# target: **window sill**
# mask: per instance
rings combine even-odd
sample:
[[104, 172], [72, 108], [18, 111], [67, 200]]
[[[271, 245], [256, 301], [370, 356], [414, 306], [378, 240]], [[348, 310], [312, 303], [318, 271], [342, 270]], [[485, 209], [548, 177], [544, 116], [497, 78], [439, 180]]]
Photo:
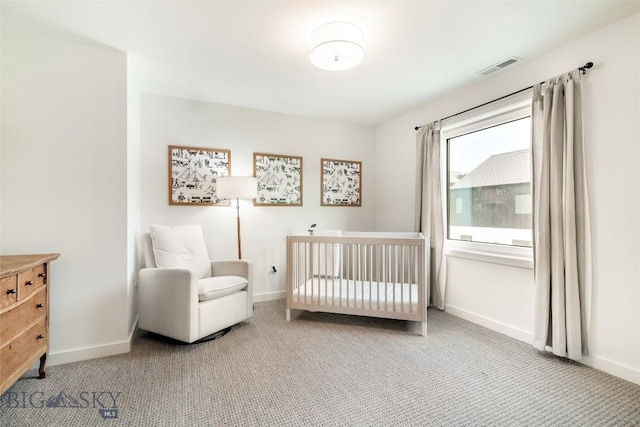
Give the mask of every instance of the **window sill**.
[[529, 269], [533, 269], [533, 248], [503, 246], [470, 242], [464, 242], [448, 240], [445, 251], [447, 256], [505, 265]]

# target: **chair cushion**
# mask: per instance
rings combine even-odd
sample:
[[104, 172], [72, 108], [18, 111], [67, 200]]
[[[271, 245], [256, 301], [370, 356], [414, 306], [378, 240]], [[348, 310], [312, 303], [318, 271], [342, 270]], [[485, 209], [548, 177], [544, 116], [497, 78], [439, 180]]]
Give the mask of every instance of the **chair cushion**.
[[243, 289], [248, 285], [248, 281], [246, 278], [238, 276], [220, 276], [216, 277], [212, 277], [199, 280], [198, 285], [199, 302], [216, 299], [234, 293]]
[[150, 232], [156, 264], [160, 268], [188, 269], [194, 271], [199, 279], [211, 276], [211, 265], [201, 228], [195, 225], [166, 226], [156, 225], [151, 225]]

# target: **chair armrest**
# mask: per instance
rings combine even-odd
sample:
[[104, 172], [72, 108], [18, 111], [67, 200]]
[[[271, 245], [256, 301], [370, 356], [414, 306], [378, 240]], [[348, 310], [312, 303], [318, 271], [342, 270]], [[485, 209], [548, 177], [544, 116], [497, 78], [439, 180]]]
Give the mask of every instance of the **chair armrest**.
[[247, 317], [251, 317], [253, 313], [253, 265], [250, 260], [217, 260], [211, 262], [212, 277], [221, 276], [238, 276], [246, 278], [248, 282], [246, 290], [248, 295]]
[[251, 280], [252, 270], [252, 262], [248, 260], [217, 260], [211, 262], [212, 277], [221, 276], [239, 276]]
[[198, 334], [198, 278], [192, 271], [181, 269], [145, 268], [140, 270], [139, 279], [139, 328], [186, 342], [192, 342]]

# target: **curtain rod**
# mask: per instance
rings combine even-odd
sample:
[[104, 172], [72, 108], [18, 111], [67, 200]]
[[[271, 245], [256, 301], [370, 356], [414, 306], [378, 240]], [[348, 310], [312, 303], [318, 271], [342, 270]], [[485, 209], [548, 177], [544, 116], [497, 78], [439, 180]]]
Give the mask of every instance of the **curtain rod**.
[[[446, 117], [439, 120], [442, 121], [468, 112], [487, 105], [509, 97], [528, 90], [533, 88], [533, 85], [528, 87], [500, 97], [468, 109]], [[577, 68], [581, 71], [583, 75], [586, 74], [586, 70], [593, 67], [593, 62], [588, 62], [583, 66]], [[423, 126], [416, 126], [415, 129], [417, 131]]]

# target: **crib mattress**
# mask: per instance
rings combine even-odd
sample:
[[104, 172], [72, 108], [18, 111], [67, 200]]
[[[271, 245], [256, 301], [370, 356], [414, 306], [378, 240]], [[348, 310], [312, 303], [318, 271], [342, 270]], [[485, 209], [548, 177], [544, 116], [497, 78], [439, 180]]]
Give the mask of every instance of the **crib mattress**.
[[293, 290], [292, 298], [293, 302], [313, 305], [355, 308], [383, 311], [389, 311], [409, 313], [419, 312], [419, 294], [417, 284], [402, 283], [383, 283], [335, 278], [314, 277]]

